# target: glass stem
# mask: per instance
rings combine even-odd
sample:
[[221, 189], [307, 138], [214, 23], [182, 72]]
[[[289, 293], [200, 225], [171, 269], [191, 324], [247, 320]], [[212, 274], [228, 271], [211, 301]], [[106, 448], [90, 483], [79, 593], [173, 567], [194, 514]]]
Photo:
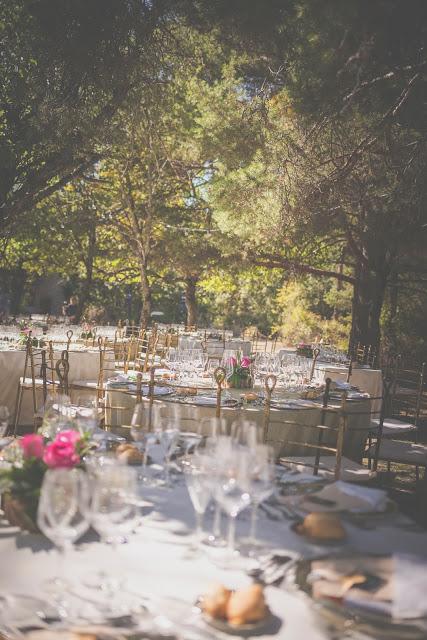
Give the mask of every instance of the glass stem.
[[203, 529], [203, 514], [198, 512], [195, 512], [196, 518], [196, 524], [195, 533], [196, 543], [199, 544], [202, 537]]
[[221, 536], [221, 508], [219, 503], [217, 502], [215, 506], [214, 518], [213, 523], [213, 534], [215, 538], [220, 538]]
[[236, 515], [230, 515], [229, 521], [228, 542], [228, 547], [230, 552], [234, 552], [235, 550], [236, 525]]
[[250, 529], [250, 536], [249, 536], [252, 541], [256, 541], [257, 518], [258, 512], [258, 503], [253, 501], [252, 506], [251, 512]]

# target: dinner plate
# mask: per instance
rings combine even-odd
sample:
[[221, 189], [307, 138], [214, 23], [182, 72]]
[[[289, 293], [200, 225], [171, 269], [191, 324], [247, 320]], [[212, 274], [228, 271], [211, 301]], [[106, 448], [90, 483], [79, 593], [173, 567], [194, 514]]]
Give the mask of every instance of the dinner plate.
[[322, 512], [334, 513], [353, 518], [361, 518], [390, 515], [396, 512], [397, 508], [397, 504], [392, 499], [387, 499], [384, 504], [384, 508], [375, 510], [371, 509], [353, 511], [349, 509], [341, 508], [331, 500], [324, 499], [316, 497], [316, 492], [313, 493], [301, 499], [299, 506], [304, 507], [304, 510], [309, 510], [313, 511], [320, 507]]
[[225, 620], [221, 619], [216, 619], [204, 612], [201, 613], [203, 620], [210, 626], [224, 633], [241, 636], [250, 636], [254, 634], [268, 633], [273, 624], [275, 619], [270, 610], [269, 609], [266, 617], [259, 621], [236, 626], [237, 625], [232, 625]]
[[[313, 599], [312, 584], [310, 578], [312, 562], [319, 560], [326, 560], [328, 556], [321, 556], [316, 558], [297, 560], [289, 570], [289, 578], [298, 589], [305, 593], [321, 616], [332, 626], [343, 633], [347, 631], [355, 631], [380, 640], [425, 640], [427, 632], [427, 618], [410, 621], [394, 619], [387, 613], [365, 609], [360, 606], [354, 606], [344, 602], [340, 599], [335, 598]], [[362, 557], [382, 558], [387, 557], [379, 554], [366, 554]], [[345, 553], [338, 556], [345, 558]], [[350, 557], [354, 561], [354, 554]]]

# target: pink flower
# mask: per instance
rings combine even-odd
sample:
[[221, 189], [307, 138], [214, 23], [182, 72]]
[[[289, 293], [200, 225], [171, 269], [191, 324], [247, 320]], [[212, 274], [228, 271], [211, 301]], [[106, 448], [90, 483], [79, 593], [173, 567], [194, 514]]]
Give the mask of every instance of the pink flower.
[[230, 357], [229, 360], [229, 364], [233, 367], [235, 367], [237, 364], [237, 359], [234, 357]]
[[249, 357], [246, 356], [241, 359], [241, 366], [244, 368], [249, 368], [251, 364], [252, 361], [251, 360]]
[[43, 436], [36, 434], [27, 434], [20, 439], [19, 443], [23, 451], [24, 458], [43, 458], [44, 450]]
[[43, 458], [44, 461], [47, 466], [53, 468], [72, 468], [80, 462], [80, 457], [76, 451], [76, 443], [81, 439], [81, 435], [77, 432], [72, 430], [66, 430], [68, 431], [59, 432], [53, 442], [46, 446]]

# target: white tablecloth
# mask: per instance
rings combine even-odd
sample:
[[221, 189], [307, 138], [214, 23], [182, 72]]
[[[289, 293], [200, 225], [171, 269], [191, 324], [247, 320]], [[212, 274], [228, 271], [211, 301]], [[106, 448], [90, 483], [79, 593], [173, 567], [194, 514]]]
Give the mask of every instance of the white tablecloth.
[[[372, 410], [374, 418], [378, 418], [381, 407], [381, 398], [383, 390], [382, 370], [359, 368], [353, 368], [350, 380], [351, 384], [357, 387], [362, 391], [366, 391], [372, 398], [376, 398], [372, 402]], [[325, 378], [329, 377], [333, 380], [347, 380], [348, 368], [342, 365], [337, 365], [329, 363], [316, 363], [316, 370]]]
[[[0, 405], [6, 405], [11, 415], [11, 420], [13, 420], [19, 380], [23, 375], [25, 360], [25, 350], [11, 350], [9, 351], [0, 351]], [[69, 382], [73, 382], [79, 380], [97, 380], [99, 373], [99, 351], [97, 348], [91, 351], [69, 351]], [[24, 392], [19, 425], [33, 425], [33, 413], [32, 393], [30, 389]], [[38, 405], [42, 400], [42, 392], [37, 393]], [[61, 357], [61, 351], [55, 352], [55, 361]], [[31, 379], [30, 372], [28, 369], [27, 379]]]
[[[141, 525], [137, 533], [115, 551], [111, 547], [92, 540], [80, 544], [69, 555], [65, 568], [65, 578], [72, 583], [72, 591], [79, 599], [79, 612], [83, 614], [87, 598], [94, 597], [94, 593], [81, 586], [100, 571], [115, 575], [125, 582], [119, 593], [124, 598], [127, 590], [141, 594], [148, 607], [157, 598], [174, 598], [162, 608], [162, 614], [174, 616], [175, 603], [182, 612], [178, 625], [189, 620], [191, 606], [199, 595], [204, 593], [213, 582], [220, 582], [232, 588], [239, 588], [249, 583], [250, 579], [243, 570], [218, 568], [207, 555], [188, 556], [187, 546], [194, 527], [194, 516], [186, 488], [180, 484], [172, 490], [146, 489], [142, 492], [146, 502]], [[0, 551], [3, 569], [0, 573], [0, 594], [25, 593], [51, 600], [45, 591], [47, 581], [58, 573], [58, 556], [47, 539], [41, 536], [24, 533], [2, 522], [0, 526]], [[301, 594], [290, 590], [268, 587], [266, 591], [266, 599], [273, 614], [279, 618], [281, 625], [274, 637], [279, 640], [326, 640], [330, 637], [307, 598]], [[346, 523], [348, 542], [339, 549], [376, 553], [407, 552], [427, 556], [426, 535], [398, 528], [392, 524], [408, 522], [398, 514], [374, 530], [361, 529]], [[322, 555], [333, 549], [309, 544], [290, 530], [291, 522], [287, 520], [275, 521], [269, 519], [260, 511], [258, 526], [259, 536], [272, 547], [292, 551], [307, 557]], [[238, 535], [248, 534], [249, 513], [244, 511], [238, 518]], [[227, 638], [211, 628], [211, 635], [200, 635], [206, 640]], [[205, 520], [205, 527], [210, 529], [213, 523], [210, 514]], [[261, 639], [274, 636], [268, 634], [256, 636]], [[215, 550], [210, 553], [219, 554], [222, 550]], [[206, 634], [210, 628], [203, 625]]]

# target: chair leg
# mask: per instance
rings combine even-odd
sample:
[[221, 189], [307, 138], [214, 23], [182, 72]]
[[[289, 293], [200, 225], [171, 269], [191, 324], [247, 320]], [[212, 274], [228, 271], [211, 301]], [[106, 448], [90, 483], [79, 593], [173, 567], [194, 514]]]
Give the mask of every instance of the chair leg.
[[20, 416], [22, 403], [23, 391], [23, 387], [19, 384], [18, 390], [17, 397], [15, 405], [14, 424], [13, 432], [13, 436], [16, 437], [16, 434]]

